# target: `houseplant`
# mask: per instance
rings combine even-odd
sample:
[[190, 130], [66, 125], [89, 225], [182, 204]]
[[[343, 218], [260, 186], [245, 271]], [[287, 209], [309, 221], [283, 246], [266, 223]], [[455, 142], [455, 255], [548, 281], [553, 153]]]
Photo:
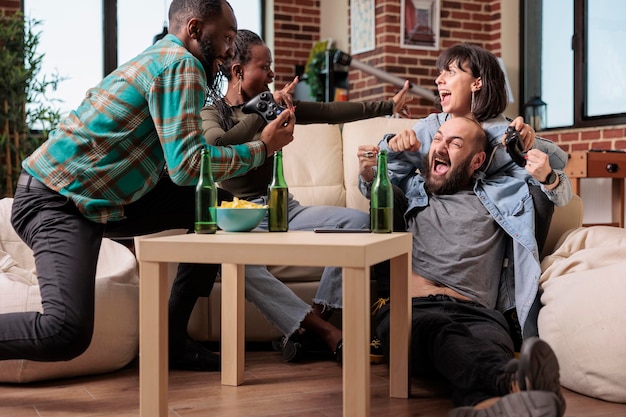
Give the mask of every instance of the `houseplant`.
[[[42, 22], [32, 19], [25, 18], [21, 13], [17, 12], [10, 15], [0, 14], [0, 96], [0, 165], [0, 196], [12, 197], [17, 179], [21, 171], [21, 161], [47, 139], [48, 132], [59, 122], [60, 112], [46, 96], [49, 91], [55, 91], [63, 78], [56, 74], [48, 76], [38, 77], [44, 55], [37, 52], [41, 34], [35, 30]], [[37, 131], [31, 130], [31, 126], [37, 126]]]
[[310, 88], [310, 95], [317, 101], [325, 101], [325, 96], [326, 58], [326, 52], [329, 51], [331, 57], [337, 49], [330, 47], [333, 41], [327, 40], [323, 41], [317, 41], [313, 46], [310, 52], [308, 60], [305, 68], [306, 80]]

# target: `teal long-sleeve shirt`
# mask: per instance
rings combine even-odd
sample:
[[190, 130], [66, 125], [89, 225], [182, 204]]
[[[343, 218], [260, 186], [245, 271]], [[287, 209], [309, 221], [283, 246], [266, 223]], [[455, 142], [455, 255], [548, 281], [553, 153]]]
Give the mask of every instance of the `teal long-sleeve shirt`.
[[240, 175], [263, 163], [266, 157], [264, 145], [259, 141], [225, 147], [208, 146], [202, 134], [201, 109], [205, 102], [207, 82], [204, 70], [200, 62], [186, 49], [178, 38], [170, 34], [130, 61], [122, 65], [87, 92], [86, 96], [78, 108], [70, 113], [49, 136], [48, 140], [23, 162], [23, 169], [50, 188], [71, 199], [86, 218], [99, 223], [123, 219], [123, 206], [140, 198], [155, 186], [165, 166], [174, 183], [184, 186], [196, 184], [200, 165], [200, 150], [206, 146], [211, 151], [214, 180], [219, 181]]

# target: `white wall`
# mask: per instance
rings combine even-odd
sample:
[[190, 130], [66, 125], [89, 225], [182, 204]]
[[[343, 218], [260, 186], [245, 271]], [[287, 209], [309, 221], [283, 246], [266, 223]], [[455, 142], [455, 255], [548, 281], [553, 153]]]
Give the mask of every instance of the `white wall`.
[[320, 39], [332, 38], [334, 42], [335, 47], [346, 52], [350, 51], [349, 35], [350, 28], [348, 23], [349, 17], [349, 0], [320, 0], [321, 12], [321, 20]]
[[501, 9], [502, 23], [501, 27], [502, 33], [502, 51], [501, 56], [505, 64], [507, 74], [513, 94], [514, 102], [509, 104], [504, 112], [507, 116], [513, 118], [519, 115], [519, 102], [520, 98], [519, 93], [519, 39], [520, 35], [519, 18], [519, 0], [501, 0]]

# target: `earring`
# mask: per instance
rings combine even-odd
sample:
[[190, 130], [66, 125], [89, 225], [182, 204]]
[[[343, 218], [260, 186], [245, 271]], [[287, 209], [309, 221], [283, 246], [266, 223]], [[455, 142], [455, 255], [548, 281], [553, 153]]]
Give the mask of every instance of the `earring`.
[[475, 94], [474, 96], [475, 91], [473, 89], [471, 92], [471, 100], [470, 111], [473, 115], [474, 114], [475, 104]]
[[241, 95], [242, 85], [242, 81], [243, 77], [240, 73], [238, 76], [238, 80], [236, 84], [232, 87], [238, 89], [238, 94]]

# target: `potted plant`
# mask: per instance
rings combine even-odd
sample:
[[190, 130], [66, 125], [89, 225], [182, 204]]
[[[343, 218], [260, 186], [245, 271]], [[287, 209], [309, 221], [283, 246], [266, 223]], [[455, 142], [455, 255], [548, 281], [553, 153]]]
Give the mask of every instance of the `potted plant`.
[[[25, 19], [21, 13], [17, 12], [10, 15], [0, 14], [0, 89], [0, 143], [0, 193], [3, 197], [11, 197], [18, 177], [21, 171], [21, 161], [47, 139], [48, 133], [60, 120], [60, 111], [52, 106], [46, 98], [48, 91], [55, 91], [62, 78], [57, 74], [38, 79], [44, 54], [37, 53], [41, 32], [35, 32], [35, 28], [42, 22], [31, 19]], [[31, 130], [32, 125], [41, 130], [35, 131]]]

